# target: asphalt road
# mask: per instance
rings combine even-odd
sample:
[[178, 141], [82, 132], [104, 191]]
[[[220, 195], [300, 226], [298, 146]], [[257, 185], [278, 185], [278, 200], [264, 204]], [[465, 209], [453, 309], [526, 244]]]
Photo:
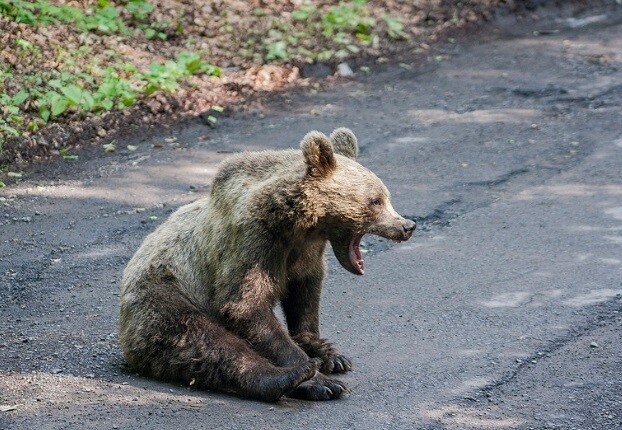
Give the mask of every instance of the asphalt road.
[[[30, 167], [21, 184], [0, 191], [0, 428], [5, 429], [531, 429], [621, 429], [622, 417], [622, 10], [614, 6], [562, 17], [560, 10], [538, 10], [539, 20], [502, 17], [469, 37], [440, 45], [425, 63], [405, 55], [402, 63], [374, 69], [321, 91], [310, 90], [270, 97], [263, 110], [221, 119], [214, 131], [197, 120], [157, 134], [117, 142], [119, 152], [102, 156], [101, 148], [78, 151], [79, 162], [51, 162]], [[330, 255], [322, 306], [322, 333], [353, 359], [354, 370], [342, 378], [354, 391], [340, 401], [316, 403], [287, 399], [267, 404], [145, 379], [125, 370], [117, 341], [118, 283], [123, 267], [147, 233], [177, 207], [208, 191], [217, 163], [233, 151], [294, 147], [311, 128], [327, 132], [338, 126], [351, 127], [359, 137], [362, 162], [384, 180], [400, 213], [417, 218], [419, 227], [412, 240], [397, 246], [372, 237], [365, 237], [367, 272], [363, 278], [347, 274]], [[136, 151], [121, 150], [128, 144], [139, 146]]]

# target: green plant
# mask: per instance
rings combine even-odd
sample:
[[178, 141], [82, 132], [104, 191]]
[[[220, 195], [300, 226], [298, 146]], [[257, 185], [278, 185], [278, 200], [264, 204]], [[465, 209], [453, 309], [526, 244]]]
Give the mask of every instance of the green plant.
[[0, 0], [0, 14], [13, 19], [17, 22], [32, 25], [37, 23], [37, 15], [33, 11], [36, 6], [34, 2], [29, 2], [18, 0]]
[[[32, 1], [18, 0], [0, 0], [0, 14], [12, 19], [17, 22], [30, 25], [43, 26], [55, 24], [70, 24], [85, 32], [94, 31], [107, 34], [114, 33], [129, 35], [128, 23], [123, 20], [114, 4], [108, 0], [99, 0], [96, 4], [88, 6], [84, 9], [64, 4], [56, 5], [51, 3], [47, 0], [36, 0]], [[150, 23], [148, 21], [154, 5], [144, 0], [127, 0], [123, 8], [129, 14], [134, 26], [143, 30], [147, 38], [158, 37], [162, 39], [166, 39], [166, 34], [161, 31], [167, 24], [158, 22]]]
[[146, 21], [153, 10], [153, 5], [143, 0], [128, 0], [124, 9], [131, 13], [132, 18], [142, 21]]
[[[203, 60], [201, 56], [209, 41], [205, 39], [212, 32], [196, 33], [196, 16], [189, 12], [187, 2], [179, 2], [179, 8], [167, 19], [157, 17], [170, 15], [170, 5], [165, 5], [166, 13], [153, 13], [160, 4], [147, 0], [89, 0], [84, 2], [49, 0], [0, 0], [0, 20], [41, 27], [51, 25], [59, 26], [51, 31], [35, 29], [17, 34], [7, 34], [5, 49], [12, 61], [0, 63], [0, 147], [8, 138], [37, 130], [51, 121], [67, 119], [76, 120], [110, 111], [123, 109], [159, 91], [175, 91], [183, 85], [198, 85], [197, 80], [188, 77], [200, 74], [219, 77], [221, 69]], [[245, 34], [234, 34], [235, 20], [225, 17], [219, 30], [231, 37], [232, 43], [241, 57], [259, 63], [288, 60], [331, 60], [344, 58], [357, 53], [368, 44], [374, 44], [380, 37], [398, 39], [407, 37], [400, 18], [386, 14], [377, 16], [378, 2], [372, 11], [367, 0], [344, 0], [320, 3], [303, 0], [297, 3], [290, 15], [275, 16], [273, 8], [255, 8], [252, 13], [257, 23]], [[129, 62], [132, 49], [142, 50], [145, 46], [168, 53], [175, 49], [187, 49], [168, 61], [140, 66], [140, 70]], [[69, 43], [56, 43], [65, 27], [70, 34]], [[213, 108], [207, 121], [214, 126], [219, 112]], [[143, 39], [164, 40], [174, 36], [174, 43], [151, 43]], [[50, 33], [53, 38], [44, 42], [40, 36]], [[221, 49], [220, 40], [215, 40], [214, 45]]]
[[222, 70], [218, 67], [201, 60], [199, 53], [185, 51], [178, 54], [176, 60], [177, 64], [184, 72], [184, 76], [201, 73], [213, 76], [221, 76]]
[[93, 95], [93, 104], [90, 110], [99, 111], [107, 111], [112, 110], [115, 106], [120, 109], [130, 106], [135, 102], [137, 94], [137, 89], [132, 85], [130, 81], [120, 76], [118, 72], [114, 68], [110, 67], [106, 69], [101, 83]]
[[296, 20], [308, 21], [315, 16], [320, 14], [320, 11], [311, 4], [308, 2], [304, 4], [298, 9], [292, 11], [292, 18]]
[[127, 28], [125, 24], [120, 18], [116, 9], [106, 0], [101, 0], [95, 5], [87, 7], [86, 10], [64, 4], [54, 5], [45, 0], [26, 1], [22, 0], [0, 0], [0, 13], [20, 23], [42, 26], [61, 23], [74, 25], [82, 31], [98, 31], [104, 33], [127, 33]]
[[331, 7], [322, 19], [323, 29], [323, 33], [325, 37], [330, 37], [337, 33], [346, 33], [353, 34], [359, 39], [363, 41], [370, 41], [371, 32], [377, 21], [373, 17], [369, 16], [369, 12], [366, 8], [366, 0], [353, 0], [351, 4], [342, 2], [337, 6]]
[[145, 25], [140, 26], [144, 34], [147, 39], [159, 38], [161, 40], [166, 40], [168, 36], [164, 31], [169, 25], [169, 23], [160, 21], [157, 21], [152, 23]]
[[181, 78], [190, 76], [199, 73], [204, 73], [213, 76], [221, 76], [221, 69], [203, 61], [197, 53], [189, 52], [182, 52], [177, 57], [175, 61], [169, 60], [162, 64], [155, 63], [151, 64], [147, 72], [137, 77], [144, 82], [143, 90], [147, 96], [153, 94], [156, 90], [173, 91], [177, 89]]
[[16, 45], [20, 48], [21, 51], [31, 51], [35, 49], [35, 48], [32, 43], [26, 40], [21, 38], [17, 38], [15, 41]]
[[59, 153], [62, 157], [65, 160], [70, 161], [74, 161], [78, 159], [80, 157], [77, 155], [71, 155], [68, 153], [70, 148], [66, 147], [63, 147], [59, 149]]
[[399, 17], [394, 17], [387, 14], [383, 14], [382, 17], [387, 27], [387, 33], [390, 38], [396, 40], [401, 40], [408, 39], [408, 34], [404, 31], [404, 27], [402, 21]]
[[[305, 3], [292, 12], [292, 18], [299, 21], [305, 21], [308, 30], [303, 34], [308, 38], [310, 34], [321, 33], [323, 37], [328, 38], [333, 45], [316, 53], [311, 53], [300, 47], [296, 50], [309, 58], [314, 58], [325, 61], [334, 57], [343, 58], [359, 52], [361, 44], [374, 44], [380, 38], [376, 31], [377, 23], [368, 9], [366, 0], [353, 0], [348, 2], [342, 1], [337, 5], [329, 8], [326, 12], [322, 12], [309, 2]], [[392, 39], [404, 39], [408, 36], [404, 31], [401, 19], [384, 13], [382, 17], [386, 27], [387, 35]], [[282, 48], [283, 41], [289, 42], [286, 37], [270, 41], [268, 45], [269, 55], [265, 55], [267, 60], [284, 58], [278, 48]], [[294, 44], [304, 37], [300, 37], [290, 43]]]
[[[288, 57], [287, 46], [287, 42], [283, 39], [278, 39], [271, 42], [266, 45], [267, 52], [265, 56], [266, 60], [270, 61], [282, 59], [287, 59]], [[281, 35], [279, 31], [278, 37]], [[275, 30], [270, 30], [275, 33]]]
[[[213, 128], [216, 126], [217, 120], [216, 116], [212, 114], [209, 114], [206, 119], [208, 125]], [[210, 111], [213, 113], [222, 113], [224, 110], [224, 108], [218, 105], [215, 105], [211, 107]]]
[[[26, 75], [21, 76], [22, 89], [10, 96], [4, 88], [6, 79], [13, 79], [13, 72], [5, 66], [0, 71], [0, 91], [4, 91], [0, 93], [0, 148], [8, 136], [18, 136], [26, 130], [34, 131], [53, 119], [68, 113], [83, 115], [89, 112], [95, 114], [131, 106], [141, 96], [148, 96], [158, 90], [173, 91], [178, 88], [181, 80], [195, 74], [207, 74], [211, 76], [220, 76], [221, 69], [202, 60], [197, 52], [181, 52], [174, 60], [170, 60], [163, 64], [152, 63], [146, 73], [139, 73], [134, 65], [127, 63], [116, 63], [103, 70], [95, 61], [91, 73], [59, 71], [54, 69], [40, 74]], [[38, 118], [32, 119], [32, 113], [26, 125], [24, 120], [26, 112], [22, 109], [34, 110], [38, 114]]]
[[19, 132], [16, 126], [24, 121], [20, 111], [20, 105], [28, 98], [28, 94], [25, 90], [21, 90], [11, 97], [7, 94], [0, 93], [0, 148], [1, 148], [3, 141], [2, 135], [7, 135], [18, 136]]

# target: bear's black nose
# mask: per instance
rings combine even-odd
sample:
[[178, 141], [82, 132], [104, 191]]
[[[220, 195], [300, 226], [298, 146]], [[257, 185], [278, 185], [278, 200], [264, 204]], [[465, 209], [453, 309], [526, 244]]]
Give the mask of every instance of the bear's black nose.
[[403, 223], [402, 224], [404, 235], [404, 236], [407, 239], [405, 240], [409, 239], [416, 228], [416, 224], [413, 220], [405, 219]]

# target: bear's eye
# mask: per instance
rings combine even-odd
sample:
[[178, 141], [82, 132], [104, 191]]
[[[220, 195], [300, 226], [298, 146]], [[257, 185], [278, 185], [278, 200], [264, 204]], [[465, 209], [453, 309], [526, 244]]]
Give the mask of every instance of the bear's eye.
[[376, 198], [371, 201], [371, 205], [374, 206], [380, 206], [382, 204], [382, 200], [380, 198]]

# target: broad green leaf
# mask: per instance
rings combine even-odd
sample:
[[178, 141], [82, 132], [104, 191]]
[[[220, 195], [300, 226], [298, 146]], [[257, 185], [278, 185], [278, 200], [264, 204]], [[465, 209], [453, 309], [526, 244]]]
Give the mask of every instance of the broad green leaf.
[[19, 106], [20, 105], [29, 97], [29, 93], [23, 89], [13, 96], [12, 101], [15, 106]]
[[60, 80], [56, 79], [53, 79], [47, 82], [48, 86], [55, 88], [60, 88], [62, 87], [62, 83]]
[[82, 96], [82, 100], [80, 104], [81, 108], [88, 111], [92, 110], [95, 104], [95, 102], [93, 96], [88, 91], [84, 90], [83, 89]]
[[101, 106], [107, 111], [111, 111], [114, 106], [114, 104], [113, 100], [109, 99], [106, 99], [101, 102]]
[[115, 94], [115, 86], [112, 82], [108, 81], [104, 81], [99, 87], [97, 91], [98, 94], [108, 97], [113, 97]]
[[75, 105], [79, 104], [82, 98], [82, 94], [83, 92], [81, 88], [76, 85], [68, 85], [60, 89], [62, 93], [68, 100], [70, 105]]
[[68, 106], [68, 102], [67, 98], [60, 96], [51, 101], [51, 110], [52, 116], [56, 116], [60, 115], [67, 110]]
[[46, 108], [40, 108], [39, 110], [39, 114], [44, 122], [46, 123], [49, 121], [50, 115], [50, 110]]
[[211, 76], [220, 77], [222, 73], [222, 69], [216, 66], [204, 62], [201, 67], [201, 71]]
[[308, 19], [311, 13], [310, 11], [306, 10], [296, 10], [291, 13], [292, 18], [293, 18], [297, 20], [304, 20]]
[[127, 107], [131, 106], [134, 103], [135, 99], [135, 95], [129, 95], [124, 97], [123, 97], [121, 101], [122, 104]]
[[19, 136], [19, 134], [18, 130], [10, 126], [6, 125], [1, 125], [0, 128], [0, 130], [7, 132], [12, 135], [15, 136]]

